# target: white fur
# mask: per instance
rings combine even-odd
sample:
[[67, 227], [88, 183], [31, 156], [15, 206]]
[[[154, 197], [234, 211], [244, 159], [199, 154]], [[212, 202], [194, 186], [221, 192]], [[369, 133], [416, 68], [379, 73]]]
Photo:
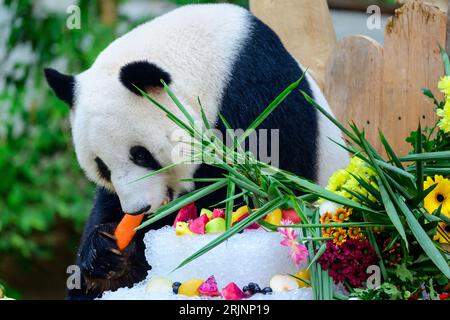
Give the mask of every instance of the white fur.
[[[179, 99], [196, 117], [200, 118], [196, 98], [200, 97], [207, 116], [211, 120], [217, 118], [218, 108], [234, 62], [250, 31], [247, 11], [236, 6], [222, 4], [218, 5], [184, 6], [138, 27], [110, 44], [99, 56], [91, 68], [76, 76], [75, 104], [71, 116], [73, 138], [79, 163], [91, 180], [116, 192], [119, 196], [122, 208], [126, 212], [134, 212], [148, 205], [154, 210], [160, 206], [166, 196], [166, 186], [173, 188], [176, 195], [183, 191], [192, 189], [194, 184], [178, 182], [183, 178], [191, 178], [198, 166], [192, 165], [183, 165], [173, 168], [170, 172], [134, 182], [148, 173], [147, 169], [141, 168], [132, 163], [129, 158], [130, 147], [144, 145], [163, 166], [174, 163], [171, 157], [176, 142], [172, 134], [180, 129], [164, 116], [162, 112], [145, 99], [132, 93], [119, 82], [120, 68], [130, 62], [148, 60], [169, 73], [172, 79], [171, 88]], [[334, 170], [343, 167], [347, 158], [343, 151], [327, 140], [326, 136], [342, 141], [338, 130], [321, 117], [319, 123], [319, 181], [322, 185]], [[170, 110], [180, 116], [180, 112], [162, 89], [153, 89], [149, 93]], [[112, 184], [100, 179], [95, 161], [96, 156], [101, 158], [110, 169]], [[314, 97], [320, 104], [329, 110], [328, 105], [314, 80], [306, 76], [312, 86]]]
[[[199, 112], [196, 97], [201, 97], [208, 119], [216, 119], [224, 87], [230, 74], [231, 67], [249, 30], [245, 9], [224, 4], [220, 5], [185, 6], [140, 26], [110, 44], [99, 56], [91, 68], [76, 76], [77, 83], [75, 104], [71, 118], [74, 143], [79, 163], [90, 179], [118, 193], [124, 212], [134, 212], [149, 204], [156, 210], [164, 199], [167, 185], [171, 186], [177, 195], [180, 191], [192, 189], [194, 184], [177, 182], [183, 178], [191, 178], [196, 169], [194, 165], [183, 165], [175, 168], [166, 174], [162, 174], [134, 183], [129, 183], [149, 173], [146, 169], [137, 167], [129, 159], [129, 150], [132, 146], [139, 145], [146, 146], [163, 166], [172, 164], [171, 153], [176, 141], [171, 141], [171, 135], [179, 128], [167, 119], [162, 117], [163, 113], [148, 101], [130, 92], [119, 81], [120, 68], [129, 62], [145, 60], [153, 63], [170, 73], [172, 79], [171, 88], [179, 99], [199, 118]], [[112, 185], [99, 178], [97, 167], [94, 160], [98, 155], [112, 171]], [[172, 111], [181, 116], [169, 97], [160, 89], [156, 89], [149, 93]]]
[[[317, 154], [318, 172], [317, 183], [323, 186], [327, 186], [329, 177], [337, 170], [344, 168], [349, 164], [349, 156], [346, 150], [336, 144], [335, 142], [345, 145], [344, 139], [342, 138], [341, 131], [325, 117], [322, 113], [318, 112], [318, 156]], [[334, 116], [334, 115], [328, 103], [316, 81], [307, 73], [305, 77], [309, 82], [314, 100], [330, 114]]]

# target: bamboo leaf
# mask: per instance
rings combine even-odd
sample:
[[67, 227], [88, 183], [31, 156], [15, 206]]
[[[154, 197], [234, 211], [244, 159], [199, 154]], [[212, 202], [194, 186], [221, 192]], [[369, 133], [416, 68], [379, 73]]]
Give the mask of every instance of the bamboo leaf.
[[390, 198], [388, 193], [386, 189], [381, 181], [379, 181], [380, 195], [381, 193], [382, 200], [386, 210], [386, 212], [395, 227], [403, 240], [407, 248], [408, 248], [408, 241], [406, 235], [406, 233], [404, 229], [403, 224], [391, 199]]
[[437, 152], [429, 152], [418, 154], [412, 154], [401, 157], [398, 159], [402, 162], [419, 161], [431, 161], [446, 160], [450, 160], [450, 151], [441, 151]]
[[450, 268], [446, 260], [438, 250], [433, 242], [424, 230], [414, 215], [402, 199], [399, 202], [399, 208], [405, 216], [408, 224], [414, 236], [424, 251], [427, 255], [445, 276], [450, 280]]
[[227, 179], [227, 198], [231, 200], [226, 202], [226, 206], [225, 209], [226, 213], [225, 214], [226, 226], [226, 230], [227, 230], [231, 227], [232, 217], [233, 208], [234, 204], [234, 200], [231, 198], [234, 196], [235, 190], [235, 184], [231, 179]]

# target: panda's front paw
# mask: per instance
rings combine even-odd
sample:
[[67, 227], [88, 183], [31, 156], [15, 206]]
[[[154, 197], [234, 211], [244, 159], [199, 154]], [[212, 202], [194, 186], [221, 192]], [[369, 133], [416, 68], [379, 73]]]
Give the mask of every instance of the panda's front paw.
[[133, 243], [125, 250], [122, 253], [117, 246], [116, 241], [116, 237], [114, 236], [115, 224], [102, 224], [97, 226], [89, 236], [85, 244], [80, 253], [80, 266], [83, 274], [89, 279], [113, 280], [121, 277], [127, 272], [128, 266], [128, 261], [134, 245]]

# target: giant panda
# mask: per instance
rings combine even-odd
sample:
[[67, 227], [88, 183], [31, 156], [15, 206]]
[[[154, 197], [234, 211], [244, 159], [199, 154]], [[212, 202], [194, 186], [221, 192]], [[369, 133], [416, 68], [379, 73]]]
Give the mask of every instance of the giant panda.
[[[98, 185], [91, 214], [84, 231], [77, 256], [77, 263], [83, 275], [81, 288], [68, 291], [67, 299], [91, 299], [101, 296], [102, 292], [132, 285], [144, 279], [150, 267], [144, 257], [143, 232], [138, 233], [130, 246], [121, 253], [116, 246], [113, 231], [125, 212], [134, 214], [151, 212], [166, 202], [194, 189], [201, 187], [201, 183], [179, 182], [183, 178], [217, 177], [222, 173], [213, 167], [203, 164], [180, 165], [167, 173], [159, 174], [135, 183], [130, 182], [172, 163], [171, 154], [175, 142], [170, 137], [178, 128], [144, 97], [136, 87], [147, 92], [170, 110], [177, 113], [174, 103], [164, 91], [160, 80], [164, 80], [192, 114], [199, 117], [200, 111], [197, 100], [200, 96], [207, 118], [221, 131], [226, 130], [218, 117], [219, 111], [228, 120], [233, 128], [245, 129], [277, 95], [302, 75], [305, 69], [289, 54], [276, 34], [266, 25], [244, 8], [228, 4], [204, 4], [183, 6], [138, 27], [112, 42], [97, 58], [90, 68], [76, 76], [62, 74], [52, 68], [45, 69], [46, 80], [56, 95], [70, 106], [70, 118], [73, 141], [78, 161], [88, 178]], [[340, 132], [322, 115], [307, 103], [299, 91], [295, 91], [261, 124], [260, 129], [279, 129], [279, 166], [284, 169], [324, 185], [332, 172], [345, 166], [348, 160], [346, 152], [330, 140], [344, 143]], [[316, 82], [307, 74], [300, 87], [331, 113], [327, 103]], [[222, 190], [201, 201], [198, 207], [206, 207], [223, 199], [225, 194]], [[171, 222], [170, 218], [151, 226], [155, 229]]]

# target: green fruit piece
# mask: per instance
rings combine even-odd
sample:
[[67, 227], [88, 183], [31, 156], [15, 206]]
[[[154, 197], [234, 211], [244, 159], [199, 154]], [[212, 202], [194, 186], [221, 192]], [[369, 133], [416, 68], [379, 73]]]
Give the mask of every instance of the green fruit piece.
[[205, 214], [207, 215], [209, 219], [211, 219], [213, 215], [213, 212], [211, 210], [203, 208], [200, 212], [200, 216]]
[[225, 232], [226, 230], [226, 223], [225, 219], [221, 218], [215, 218], [208, 222], [205, 227], [206, 231], [206, 233], [214, 233]]
[[200, 296], [200, 294], [198, 290], [201, 285], [206, 281], [198, 279], [192, 279], [194, 280], [189, 280], [181, 284], [178, 290], [178, 294], [180, 295], [191, 296]]
[[173, 288], [172, 287], [173, 281], [170, 279], [166, 277], [155, 277], [150, 279], [147, 283], [145, 290], [146, 293], [172, 293]]

